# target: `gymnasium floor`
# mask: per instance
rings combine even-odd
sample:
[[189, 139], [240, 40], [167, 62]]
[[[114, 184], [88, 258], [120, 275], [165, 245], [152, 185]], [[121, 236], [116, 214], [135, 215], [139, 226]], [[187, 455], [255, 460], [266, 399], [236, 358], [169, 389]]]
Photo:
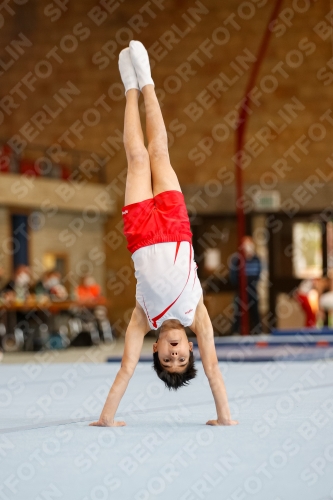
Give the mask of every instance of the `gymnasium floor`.
[[[28, 357], [20, 364], [9, 362], [6, 355], [1, 366], [0, 399], [0, 499], [19, 500], [51, 500], [59, 498], [67, 500], [141, 500], [156, 499], [195, 500], [199, 499], [218, 500], [333, 500], [333, 364], [331, 360], [228, 363], [220, 364], [227, 386], [233, 417], [239, 419], [240, 425], [233, 427], [207, 427], [204, 422], [215, 417], [214, 403], [200, 363], [198, 377], [190, 386], [174, 394], [167, 391], [155, 375], [149, 363], [140, 363], [119, 409], [118, 418], [126, 420], [127, 428], [89, 428], [88, 423], [98, 417], [119, 364], [90, 361], [86, 351], [84, 356], [63, 364], [64, 358]], [[102, 361], [104, 354], [95, 360]]]

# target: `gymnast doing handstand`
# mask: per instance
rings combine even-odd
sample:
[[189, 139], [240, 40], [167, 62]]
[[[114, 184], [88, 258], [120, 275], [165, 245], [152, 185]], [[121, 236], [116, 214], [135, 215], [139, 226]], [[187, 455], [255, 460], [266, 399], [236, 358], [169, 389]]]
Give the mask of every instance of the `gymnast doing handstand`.
[[[193, 353], [193, 343], [189, 342], [185, 330], [187, 326], [196, 335], [201, 359], [216, 405], [216, 419], [207, 421], [208, 425], [234, 425], [238, 423], [231, 418], [225, 386], [218, 364], [214, 340], [213, 327], [203, 300], [202, 290], [197, 274], [193, 251], [190, 224], [183, 196], [177, 176], [170, 163], [166, 130], [151, 74], [148, 54], [141, 42], [131, 41], [129, 47], [121, 51], [119, 58], [119, 67], [122, 80], [125, 87], [126, 103], [124, 123], [124, 143], [128, 164], [125, 198], [125, 205], [122, 211], [125, 234], [135, 267], [136, 287], [136, 305], [126, 331], [124, 351], [120, 368], [110, 390], [98, 421], [90, 424], [96, 426], [124, 426], [126, 422], [114, 420], [117, 409], [138, 363], [145, 335], [150, 331], [159, 329], [158, 339], [153, 345], [153, 366], [158, 376], [169, 389], [177, 389], [189, 383], [196, 375]], [[146, 114], [146, 129], [148, 144], [146, 149], [140, 121], [138, 101], [141, 90], [143, 95]]]

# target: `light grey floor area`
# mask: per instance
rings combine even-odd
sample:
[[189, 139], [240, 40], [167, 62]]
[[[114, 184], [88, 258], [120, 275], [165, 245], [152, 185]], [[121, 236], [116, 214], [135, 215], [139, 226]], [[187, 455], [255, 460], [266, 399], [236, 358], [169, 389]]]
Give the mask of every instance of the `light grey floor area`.
[[100, 363], [83, 359], [60, 364], [34, 357], [33, 361], [26, 358], [22, 363], [0, 365], [0, 499], [19, 500], [128, 500], [196, 500], [200, 499], [215, 500], [333, 500], [333, 363], [327, 360], [308, 362], [220, 363], [227, 387], [233, 416], [241, 423], [234, 427], [205, 427], [206, 420], [216, 417], [209, 386], [200, 364], [198, 377], [186, 388], [174, 393], [165, 389], [154, 373], [149, 363], [140, 363], [119, 409], [118, 418], [126, 420], [127, 426], [121, 429], [88, 427], [88, 423], [97, 418], [119, 365], [115, 363]]
[[[117, 357], [121, 357], [124, 349], [124, 339], [120, 338], [109, 344], [101, 344], [89, 347], [72, 347], [61, 350], [49, 350], [34, 352], [29, 351], [7, 352], [3, 353], [2, 364], [25, 364], [26, 362], [40, 364], [67, 363], [83, 363], [87, 362], [100, 363], [104, 363], [107, 358]], [[154, 341], [154, 337], [146, 337], [144, 341], [142, 352], [143, 355], [152, 353], [152, 345]]]

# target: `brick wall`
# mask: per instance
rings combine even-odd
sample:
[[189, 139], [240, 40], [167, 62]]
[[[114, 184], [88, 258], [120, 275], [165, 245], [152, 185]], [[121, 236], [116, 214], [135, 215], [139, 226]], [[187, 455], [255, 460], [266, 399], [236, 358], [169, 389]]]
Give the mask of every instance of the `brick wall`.
[[[106, 230], [107, 278], [108, 293], [114, 304], [111, 315], [122, 327], [124, 315], [134, 304], [134, 283], [130, 258], [121, 235], [120, 214], [124, 188], [125, 155], [120, 140], [123, 123], [124, 100], [117, 64], [118, 53], [132, 38], [141, 40], [149, 48], [155, 81], [169, 133], [171, 158], [183, 186], [197, 189], [212, 178], [233, 184], [235, 119], [266, 22], [270, 15], [273, 3], [266, 0], [234, 1], [204, 0], [200, 2], [181, 0], [122, 1], [100, 0], [39, 2], [35, 0], [10, 0], [0, 13], [2, 43], [0, 71], [2, 70], [0, 135], [11, 138], [11, 145], [19, 151], [29, 142], [52, 146], [58, 155], [62, 147], [92, 150], [110, 157], [107, 169], [108, 183], [119, 199], [117, 216], [109, 220]], [[272, 26], [272, 34], [266, 57], [257, 80], [257, 88], [252, 96], [252, 109], [247, 131], [243, 180], [266, 189], [283, 188], [284, 183], [293, 182], [297, 186], [317, 170], [318, 190], [331, 178], [333, 163], [331, 150], [333, 123], [332, 100], [333, 66], [331, 37], [332, 32], [329, 2], [309, 0], [292, 0], [283, 3], [279, 17]], [[303, 204], [304, 192], [297, 195]]]

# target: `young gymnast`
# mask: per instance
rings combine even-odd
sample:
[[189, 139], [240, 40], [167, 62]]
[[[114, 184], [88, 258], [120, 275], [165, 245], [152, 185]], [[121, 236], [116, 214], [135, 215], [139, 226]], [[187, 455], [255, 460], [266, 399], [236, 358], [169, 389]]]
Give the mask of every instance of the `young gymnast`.
[[[132, 41], [129, 48], [122, 50], [119, 57], [119, 68], [125, 88], [126, 102], [124, 125], [124, 143], [128, 164], [128, 169], [125, 196], [125, 205], [123, 209], [124, 231], [133, 260], [137, 282], [136, 293], [136, 305], [126, 332], [124, 350], [121, 365], [107, 398], [99, 420], [90, 424], [96, 426], [124, 426], [126, 422], [114, 420], [117, 409], [137, 365], [145, 336], [151, 330], [160, 328], [158, 339], [153, 345], [154, 370], [169, 389], [176, 389], [187, 384], [196, 374], [193, 355], [193, 343], [188, 341], [184, 327], [189, 327], [196, 335], [204, 370], [209, 382], [215, 402], [217, 414], [216, 419], [207, 421], [208, 425], [234, 425], [238, 423], [231, 419], [226, 390], [218, 364], [214, 341], [213, 327], [203, 302], [202, 289], [197, 275], [192, 246], [192, 234], [183, 195], [177, 178], [169, 159], [166, 130], [151, 75], [148, 53], [140, 41]], [[148, 146], [146, 150], [141, 126], [138, 103], [140, 90], [144, 97]]]

